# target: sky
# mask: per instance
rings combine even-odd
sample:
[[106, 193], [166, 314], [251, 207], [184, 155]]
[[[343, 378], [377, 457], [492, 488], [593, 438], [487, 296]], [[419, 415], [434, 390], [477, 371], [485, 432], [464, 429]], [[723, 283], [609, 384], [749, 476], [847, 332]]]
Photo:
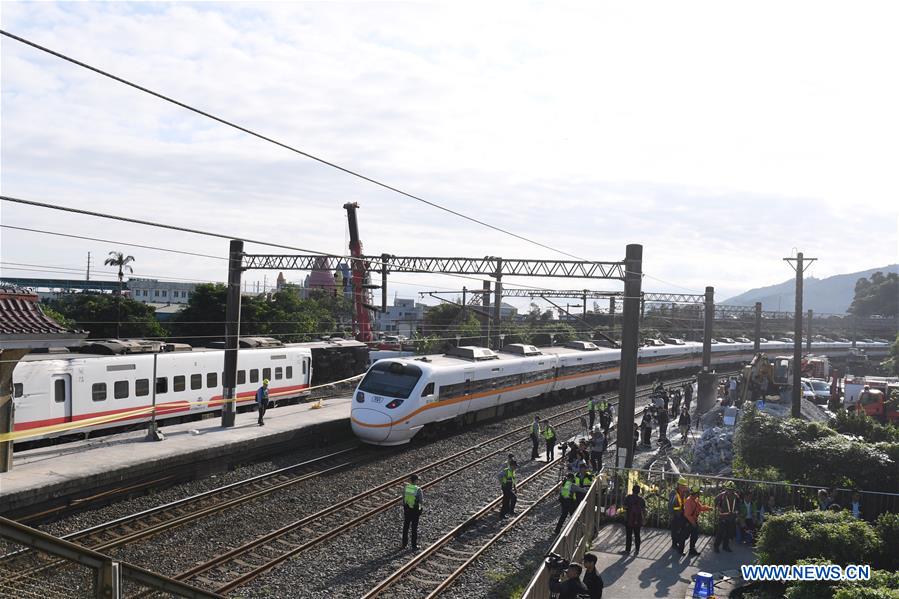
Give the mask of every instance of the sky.
[[[525, 3], [310, 2], [306, 3], [1, 3], [3, 29], [373, 178], [564, 252], [589, 260], [620, 261], [629, 242], [643, 244], [644, 291], [700, 292], [710, 284], [720, 299], [794, 276], [783, 258], [801, 251], [818, 259], [808, 274], [819, 278], [899, 262], [899, 79], [895, 76], [897, 4], [893, 2], [593, 2]], [[368, 254], [559, 259], [565, 256], [437, 210], [250, 136], [3, 37], [0, 43], [0, 186], [4, 195], [150, 220], [335, 254], [348, 253], [344, 202], [358, 202], [362, 245]], [[107, 239], [105, 243], [0, 228], [3, 275], [80, 278], [91, 251], [94, 279], [114, 276], [99, 262], [112, 250], [135, 255], [134, 275], [169, 280], [225, 281], [225, 261], [119, 245], [128, 242], [225, 257], [228, 241], [0, 202], [1, 224]], [[390, 277], [389, 297], [413, 297], [420, 291], [480, 286], [476, 280], [433, 274], [403, 274]], [[621, 289], [620, 281], [506, 278], [503, 283], [563, 289]], [[278, 273], [252, 271], [243, 279], [272, 281]], [[290, 253], [280, 249], [249, 245], [251, 253]], [[287, 280], [300, 281], [306, 273], [292, 272]]]

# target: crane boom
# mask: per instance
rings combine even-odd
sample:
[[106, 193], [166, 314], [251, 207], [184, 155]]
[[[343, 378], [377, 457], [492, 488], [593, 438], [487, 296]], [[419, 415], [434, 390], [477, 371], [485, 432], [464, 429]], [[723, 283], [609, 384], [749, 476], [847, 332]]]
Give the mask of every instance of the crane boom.
[[372, 337], [370, 313], [365, 300], [365, 285], [366, 271], [365, 264], [362, 259], [362, 245], [359, 233], [356, 211], [359, 207], [358, 203], [345, 203], [343, 208], [347, 211], [348, 219], [349, 235], [350, 239], [349, 244], [350, 255], [354, 258], [351, 265], [354, 309], [354, 321], [353, 326], [355, 338], [359, 341], [367, 343], [373, 341]]

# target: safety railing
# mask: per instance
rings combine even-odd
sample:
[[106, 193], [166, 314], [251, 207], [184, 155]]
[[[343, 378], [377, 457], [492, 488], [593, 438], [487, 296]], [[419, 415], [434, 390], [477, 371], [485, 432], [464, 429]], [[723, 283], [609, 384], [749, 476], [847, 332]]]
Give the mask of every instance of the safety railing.
[[[722, 491], [725, 482], [732, 481], [741, 500], [749, 498], [753, 525], [759, 525], [767, 515], [793, 510], [805, 511], [819, 509], [818, 496], [821, 487], [805, 485], [693, 474], [680, 474], [674, 471], [608, 468], [603, 471], [605, 482], [600, 494], [601, 513], [605, 520], [623, 520], [622, 508], [625, 496], [630, 493], [635, 483], [640, 485], [648, 509], [643, 526], [667, 528], [670, 522], [668, 503], [671, 492], [675, 489], [677, 481], [681, 476], [687, 479], [688, 486], [700, 486], [700, 501], [707, 505], [714, 505], [714, 499]], [[829, 503], [837, 505], [829, 509], [852, 509], [854, 499], [858, 502], [861, 518], [872, 522], [883, 512], [899, 513], [899, 494], [838, 488], [826, 489]], [[699, 523], [701, 531], [710, 534], [714, 532], [717, 517], [715, 510], [702, 513]], [[620, 514], [609, 519], [608, 513]]]
[[[222, 596], [124, 562], [118, 561], [106, 555], [80, 546], [0, 516], [0, 537], [29, 548], [35, 553], [36, 560], [32, 570], [20, 566], [16, 571], [1, 572], [0, 581], [0, 596], [49, 596], [45, 593], [54, 588], [54, 583], [45, 577], [53, 575], [40, 565], [48, 554], [90, 568], [94, 597], [106, 599], [118, 599], [123, 596], [126, 586], [150, 589], [181, 597], [196, 599], [223, 599]], [[72, 590], [55, 583], [60, 593]]]
[[[584, 498], [579, 504], [550, 551], [559, 555], [571, 561], [581, 561], [586, 548], [596, 535], [600, 520], [600, 509], [601, 491], [604, 487], [602, 477], [598, 477], [591, 486]], [[545, 563], [541, 563], [537, 572], [531, 580], [522, 595], [522, 599], [550, 599], [549, 583], [550, 572]]]

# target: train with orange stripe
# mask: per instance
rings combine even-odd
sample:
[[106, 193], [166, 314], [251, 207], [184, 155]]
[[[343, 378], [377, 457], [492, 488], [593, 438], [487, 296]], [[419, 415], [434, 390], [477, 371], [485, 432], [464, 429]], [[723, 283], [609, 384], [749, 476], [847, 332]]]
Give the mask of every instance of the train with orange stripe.
[[[498, 351], [472, 346], [453, 348], [449, 354], [379, 360], [372, 365], [356, 389], [351, 406], [351, 425], [356, 436], [368, 443], [378, 445], [400, 445], [408, 442], [419, 432], [436, 423], [453, 421], [463, 424], [500, 414], [506, 405], [530, 398], [598, 391], [619, 378], [620, 349], [599, 347], [591, 342], [573, 341], [561, 347], [540, 348], [524, 344], [511, 344]], [[695, 372], [701, 365], [702, 343], [680, 342], [641, 347], [638, 356], [638, 376], [681, 371]], [[713, 367], [749, 361], [754, 354], [753, 343], [736, 343], [729, 340], [711, 346]], [[814, 342], [813, 351], [836, 357], [848, 355], [852, 344], [837, 342]], [[790, 351], [792, 343], [767, 341], [761, 344], [761, 350], [769, 355]], [[858, 343], [870, 353], [887, 353], [887, 343]]]

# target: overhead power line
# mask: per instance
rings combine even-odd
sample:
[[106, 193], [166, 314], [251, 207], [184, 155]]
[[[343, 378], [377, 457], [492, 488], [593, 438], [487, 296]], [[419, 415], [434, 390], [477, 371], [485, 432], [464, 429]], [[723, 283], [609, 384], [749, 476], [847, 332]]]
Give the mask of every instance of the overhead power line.
[[123, 84], [190, 111], [310, 159], [357, 178], [445, 212], [545, 249], [579, 260], [585, 259], [465, 214], [383, 182], [338, 164], [262, 134], [160, 93], [51, 49], [1, 29], [2, 35]]

